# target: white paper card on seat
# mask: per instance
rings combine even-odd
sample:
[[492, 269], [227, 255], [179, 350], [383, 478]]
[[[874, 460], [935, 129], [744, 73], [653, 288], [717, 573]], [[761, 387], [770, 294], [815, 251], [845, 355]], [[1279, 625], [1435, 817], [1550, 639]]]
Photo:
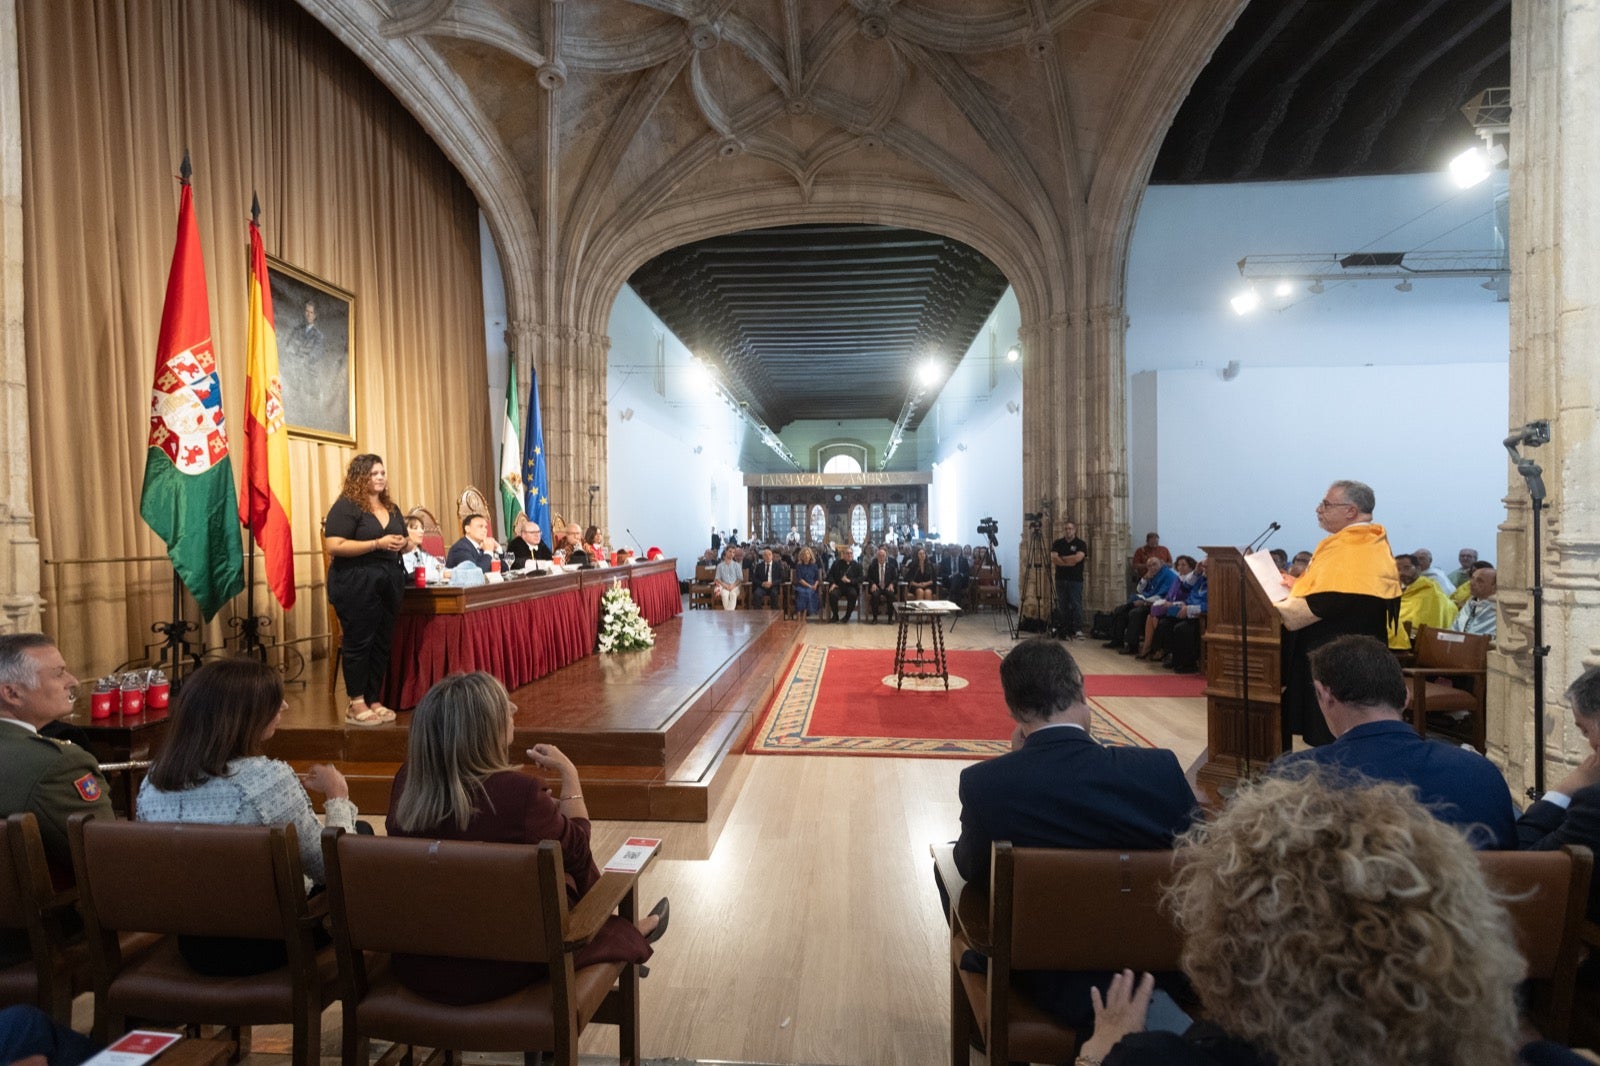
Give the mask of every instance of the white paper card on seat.
[[603, 872], [637, 873], [647, 864], [662, 842], [660, 838], [629, 837], [603, 868]]
[[124, 1035], [101, 1052], [87, 1060], [84, 1066], [141, 1066], [183, 1038], [179, 1033], [144, 1030], [134, 1030]]

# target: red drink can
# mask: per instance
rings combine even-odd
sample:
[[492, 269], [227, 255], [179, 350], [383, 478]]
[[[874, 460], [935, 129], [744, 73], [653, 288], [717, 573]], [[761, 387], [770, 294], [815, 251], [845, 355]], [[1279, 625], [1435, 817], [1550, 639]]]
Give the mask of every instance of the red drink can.
[[413, 570], [413, 578], [415, 587], [420, 588], [426, 587], [427, 580], [425, 566], [419, 565]]
[[124, 716], [140, 715], [144, 708], [144, 690], [136, 688], [125, 688], [120, 690], [121, 700], [121, 711]]
[[146, 708], [151, 711], [164, 710], [169, 707], [170, 683], [164, 681], [151, 684], [146, 693], [145, 698]]
[[116, 690], [94, 691], [91, 697], [91, 719], [102, 719], [111, 717], [118, 694]]
[[491, 572], [496, 573], [500, 573], [502, 568], [500, 559], [497, 557], [492, 559], [491, 564]]

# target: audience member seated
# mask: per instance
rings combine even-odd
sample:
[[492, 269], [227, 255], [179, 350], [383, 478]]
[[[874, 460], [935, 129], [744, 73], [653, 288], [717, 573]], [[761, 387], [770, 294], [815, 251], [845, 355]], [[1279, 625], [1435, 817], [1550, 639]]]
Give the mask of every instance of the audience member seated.
[[[534, 845], [549, 839], [560, 844], [569, 903], [575, 905], [601, 878], [590, 851], [591, 825], [575, 764], [554, 745], [538, 744], [525, 752], [531, 763], [560, 775], [559, 794], [513, 766], [509, 757], [515, 710], [502, 684], [487, 673], [449, 675], [428, 691], [412, 715], [407, 761], [397, 772], [388, 809], [388, 831], [391, 836]], [[440, 1003], [466, 1005], [499, 999], [546, 977], [544, 965], [395, 954], [391, 963], [396, 979], [417, 994]], [[575, 969], [602, 962], [647, 963], [654, 943], [666, 929], [668, 903], [664, 898], [648, 916], [632, 924], [614, 914], [574, 958]]]
[[1255, 1066], [1348, 1063], [1366, 1066], [1503, 1066], [1514, 1061], [1520, 1040], [1516, 989], [1523, 968], [1505, 912], [1461, 835], [1430, 817], [1405, 788], [1390, 782], [1343, 788], [1316, 775], [1300, 781], [1270, 777], [1243, 787], [1215, 819], [1197, 823], [1178, 844], [1182, 857], [1165, 901], [1184, 937], [1182, 964], [1207, 1019], [1183, 1032], [1143, 1031], [1152, 981], [1124, 971], [1097, 1009], [1096, 1029], [1077, 1060], [1109, 1066]]
[[1469, 597], [1461, 606], [1451, 626], [1454, 631], [1483, 635], [1494, 638], [1497, 630], [1496, 610], [1497, 572], [1491, 563], [1477, 563], [1474, 567], [1468, 581]]
[[1146, 567], [1150, 558], [1158, 558], [1162, 564], [1171, 565], [1173, 560], [1169, 550], [1161, 545], [1158, 533], [1148, 532], [1144, 544], [1135, 550], [1130, 561], [1130, 576], [1137, 581], [1146, 575]]
[[[325, 793], [326, 824], [354, 830], [357, 812], [343, 775], [325, 763], [312, 766], [303, 785], [290, 764], [262, 755], [263, 744], [276, 732], [285, 704], [282, 677], [277, 669], [251, 658], [239, 657], [209, 662], [186, 679], [174, 703], [167, 739], [141, 786], [136, 807], [139, 821], [237, 825], [295, 825], [303, 870], [315, 885], [325, 880], [319, 825], [305, 787]], [[219, 938], [179, 937], [180, 954], [199, 973], [228, 976], [264, 973], [284, 965], [288, 959], [283, 941]]]
[[1311, 652], [1310, 665], [1318, 705], [1336, 739], [1333, 743], [1283, 756], [1273, 765], [1281, 772], [1292, 774], [1296, 768], [1314, 764], [1358, 778], [1389, 781], [1416, 787], [1419, 800], [1441, 820], [1458, 827], [1476, 849], [1513, 850], [1517, 847], [1516, 814], [1508, 787], [1499, 770], [1478, 752], [1436, 739], [1424, 739], [1402, 718], [1409, 694], [1402, 671], [1394, 657], [1379, 641], [1369, 637], [1346, 635]]
[[1415, 560], [1421, 575], [1434, 581], [1445, 595], [1449, 596], [1455, 589], [1456, 585], [1443, 570], [1434, 566], [1433, 555], [1430, 549], [1424, 548], [1418, 548], [1411, 554]]
[[0, 1009], [0, 1066], [78, 1066], [93, 1056], [99, 1048], [87, 1037], [57, 1023], [46, 1013], [34, 1005], [20, 1004]]
[[764, 606], [770, 609], [779, 606], [783, 586], [788, 579], [787, 570], [783, 563], [775, 557], [773, 549], [769, 547], [763, 550], [760, 559], [752, 566], [750, 576], [752, 605], [759, 610]]
[[[988, 886], [992, 843], [1005, 839], [1020, 847], [1163, 850], [1191, 824], [1197, 802], [1176, 756], [1169, 750], [1101, 745], [1090, 733], [1091, 717], [1080, 668], [1061, 643], [1040, 636], [1018, 644], [999, 665], [1007, 709], [1016, 723], [1011, 752], [966, 768], [960, 775], [961, 831], [953, 856], [962, 877], [980, 886]], [[1110, 974], [1031, 971], [1014, 973], [1014, 986], [1041, 1009], [1073, 1028], [1085, 1028], [1092, 1017], [1088, 990]]]
[[1462, 548], [1458, 554], [1459, 568], [1446, 575], [1452, 588], [1458, 589], [1467, 582], [1475, 565], [1479, 560], [1479, 551], [1469, 548]]
[[581, 538], [584, 549], [588, 554], [592, 564], [598, 566], [604, 566], [608, 565], [609, 554], [606, 549], [598, 526], [592, 524], [583, 531]]
[[889, 556], [885, 548], [879, 547], [873, 560], [866, 565], [863, 583], [864, 612], [869, 614], [869, 622], [876, 624], [880, 607], [886, 608], [889, 621], [894, 620], [894, 606], [899, 577], [899, 568], [897, 562]]
[[857, 606], [864, 575], [861, 565], [853, 560], [853, 549], [847, 544], [839, 546], [838, 555], [828, 572], [827, 579], [829, 587], [827, 595], [831, 622], [840, 622], [839, 609], [840, 601], [844, 601], [846, 610], [842, 621], [848, 622]]
[[1421, 579], [1421, 572], [1414, 555], [1402, 554], [1394, 557], [1402, 590], [1398, 620], [1391, 625], [1388, 644], [1391, 649], [1408, 650], [1412, 645], [1411, 634], [1424, 625], [1442, 629], [1449, 629], [1457, 613], [1456, 606], [1433, 579]]
[[493, 562], [500, 550], [498, 543], [490, 536], [488, 519], [480, 514], [471, 514], [462, 519], [463, 536], [451, 546], [445, 560], [445, 568], [452, 569], [464, 563], [472, 563], [485, 573], [491, 572]]
[[946, 545], [942, 551], [937, 572], [939, 585], [944, 589], [945, 597], [956, 602], [961, 602], [965, 595], [971, 574], [971, 560], [963, 555], [960, 548], [954, 545]]
[[405, 519], [407, 535], [407, 550], [401, 557], [401, 563], [408, 577], [413, 577], [417, 569], [422, 568], [427, 582], [436, 582], [441, 580], [441, 561], [423, 550], [422, 545], [425, 529], [424, 520], [419, 516], [409, 516]]
[[594, 565], [589, 550], [584, 544], [582, 530], [576, 523], [567, 523], [560, 543], [554, 551], [562, 552], [562, 564], [567, 567], [590, 568]]
[[926, 547], [918, 546], [911, 562], [904, 568], [901, 577], [906, 584], [906, 598], [912, 600], [921, 600], [934, 599], [937, 577], [934, 567], [928, 561]]
[[[1140, 641], [1136, 641], [1136, 658], [1147, 660], [1161, 658], [1165, 644], [1164, 638], [1158, 645], [1157, 634], [1167, 635], [1187, 602], [1198, 578], [1197, 562], [1192, 556], [1179, 555], [1174, 562], [1174, 569], [1179, 579], [1164, 598], [1149, 602]], [[1162, 622], [1167, 624], [1167, 630], [1160, 629]]]
[[795, 610], [801, 619], [806, 619], [814, 613], [820, 618], [821, 604], [819, 590], [821, 571], [817, 563], [815, 554], [809, 546], [800, 549], [794, 577]]
[[1128, 601], [1113, 608], [1111, 628], [1112, 639], [1105, 642], [1104, 647], [1118, 649], [1127, 655], [1136, 652], [1143, 633], [1144, 622], [1151, 603], [1166, 600], [1180, 580], [1176, 570], [1164, 564], [1159, 558], [1152, 556], [1145, 563], [1145, 574]]
[[[105, 780], [93, 755], [71, 742], [40, 734], [39, 728], [70, 717], [78, 683], [51, 639], [40, 633], [0, 634], [0, 818], [29, 812], [36, 817], [53, 882], [57, 888], [69, 888], [74, 882], [66, 824], [73, 814], [88, 813], [110, 820], [114, 815]], [[31, 955], [25, 931], [0, 931], [0, 968], [20, 962]], [[82, 932], [75, 910], [68, 918], [70, 936]]]
[[[1196, 580], [1178, 614], [1175, 618], [1164, 619], [1161, 626], [1170, 621], [1173, 625], [1168, 642], [1168, 653], [1161, 664], [1181, 674], [1198, 673], [1204, 623], [1208, 602], [1207, 560], [1201, 560], [1196, 567]], [[1157, 631], [1159, 637], [1161, 625]]]
[[[1522, 849], [1528, 850], [1556, 850], [1568, 844], [1581, 845], [1600, 853], [1600, 666], [1586, 669], [1567, 689], [1565, 698], [1571, 709], [1574, 726], [1590, 747], [1590, 755], [1526, 810], [1517, 823], [1517, 831]], [[1591, 880], [1587, 913], [1591, 920], [1600, 921], [1600, 876]], [[1590, 967], [1596, 962], [1591, 954]]]
[[514, 568], [524, 567], [531, 561], [551, 561], [553, 553], [549, 545], [544, 542], [542, 529], [537, 522], [524, 516], [518, 520], [510, 549]]
[[715, 572], [713, 586], [714, 593], [720, 598], [723, 608], [730, 611], [737, 608], [740, 588], [745, 579], [744, 569], [737, 559], [737, 549], [730, 547], [725, 550]]
[[1287, 572], [1292, 578], [1297, 579], [1302, 575], [1309, 566], [1313, 553], [1305, 549], [1296, 553], [1292, 558]]

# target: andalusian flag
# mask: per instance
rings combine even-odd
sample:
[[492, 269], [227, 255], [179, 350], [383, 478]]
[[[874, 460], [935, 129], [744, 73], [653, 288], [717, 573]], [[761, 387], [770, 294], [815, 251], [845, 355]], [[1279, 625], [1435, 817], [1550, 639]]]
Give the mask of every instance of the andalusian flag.
[[207, 289], [199, 236], [193, 211], [189, 161], [186, 154], [180, 173], [181, 189], [175, 247], [159, 333], [146, 462], [140, 505], [141, 516], [165, 543], [175, 571], [196, 600], [206, 621], [243, 588], [242, 551], [235, 519], [237, 505], [209, 321]]
[[243, 495], [239, 511], [240, 522], [251, 532], [263, 553], [268, 586], [284, 609], [292, 608], [295, 598], [288, 447], [271, 292], [264, 248], [258, 225], [259, 201], [254, 201], [249, 226], [250, 264], [247, 333], [247, 415], [244, 425], [245, 445]]
[[534, 367], [530, 386], [528, 429], [524, 446], [522, 483], [525, 489], [525, 513], [544, 530], [547, 544], [552, 542], [551, 519], [547, 465], [545, 456], [537, 373]]
[[519, 451], [521, 432], [515, 385], [515, 354], [510, 352], [504, 422], [502, 429], [502, 447], [500, 481], [500, 492], [505, 536], [503, 541], [510, 541], [517, 516], [523, 513], [521, 498], [522, 493], [521, 458]]

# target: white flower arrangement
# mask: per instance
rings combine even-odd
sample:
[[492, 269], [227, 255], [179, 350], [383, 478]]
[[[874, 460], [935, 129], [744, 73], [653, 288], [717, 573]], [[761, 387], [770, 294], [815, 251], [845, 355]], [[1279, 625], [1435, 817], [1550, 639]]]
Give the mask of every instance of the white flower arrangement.
[[616, 582], [607, 589], [602, 598], [602, 609], [598, 647], [600, 653], [635, 650], [654, 646], [654, 633], [642, 616], [628, 589]]

